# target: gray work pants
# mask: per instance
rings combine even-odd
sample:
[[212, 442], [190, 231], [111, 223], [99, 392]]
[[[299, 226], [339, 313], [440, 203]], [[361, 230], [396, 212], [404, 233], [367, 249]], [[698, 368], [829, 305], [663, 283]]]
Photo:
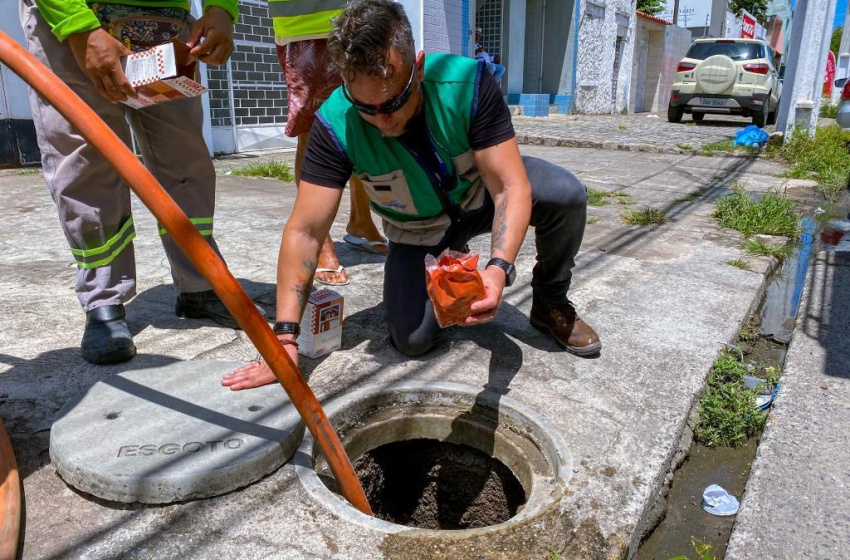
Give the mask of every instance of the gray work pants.
[[[85, 312], [106, 305], [124, 303], [136, 293], [136, 274], [132, 240], [135, 236], [128, 187], [95, 148], [87, 143], [62, 115], [31, 90], [30, 102], [41, 154], [43, 172], [53, 199], [57, 206], [62, 227], [78, 265], [75, 291]], [[215, 171], [202, 135], [202, 107], [200, 98], [172, 101], [139, 110], [121, 104], [113, 105], [99, 94], [78, 66], [68, 45], [57, 40], [31, 0], [21, 0], [20, 14], [29, 52], [70, 86], [126, 144], [130, 146], [130, 125], [135, 134], [145, 165], [218, 252], [212, 233], [215, 198]], [[159, 233], [170, 265], [175, 288], [178, 293], [210, 290], [211, 286], [196, 270], [168, 234], [160, 226]]]
[[[536, 258], [531, 285], [534, 299], [543, 303], [556, 304], [565, 302], [577, 253], [581, 244], [586, 223], [587, 191], [583, 184], [570, 172], [549, 162], [531, 157], [522, 157], [532, 189], [531, 225], [535, 227]], [[422, 354], [432, 347], [440, 331], [426, 288], [424, 259], [427, 254], [438, 255], [446, 248], [461, 250], [472, 237], [491, 231], [494, 214], [493, 201], [488, 195], [483, 207], [466, 215], [450, 228], [437, 246], [417, 246], [390, 242], [385, 266], [384, 283], [384, 302], [389, 333], [393, 343], [400, 352], [411, 356]]]

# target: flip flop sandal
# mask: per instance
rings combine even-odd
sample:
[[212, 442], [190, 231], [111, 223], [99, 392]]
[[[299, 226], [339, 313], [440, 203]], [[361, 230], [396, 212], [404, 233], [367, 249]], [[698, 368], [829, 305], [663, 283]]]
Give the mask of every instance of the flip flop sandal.
[[314, 281], [324, 285], [333, 286], [344, 286], [349, 284], [351, 280], [347, 280], [343, 282], [336, 282], [324, 281], [315, 276], [318, 274], [324, 272], [334, 273], [339, 274], [344, 271], [344, 267], [341, 264], [337, 269], [323, 268], [316, 268], [314, 276]]
[[382, 241], [370, 241], [362, 237], [346, 234], [343, 239], [343, 241], [350, 245], [355, 249], [372, 254], [383, 255], [387, 254], [376, 250], [375, 247], [380, 245], [387, 246], [387, 239], [382, 237]]

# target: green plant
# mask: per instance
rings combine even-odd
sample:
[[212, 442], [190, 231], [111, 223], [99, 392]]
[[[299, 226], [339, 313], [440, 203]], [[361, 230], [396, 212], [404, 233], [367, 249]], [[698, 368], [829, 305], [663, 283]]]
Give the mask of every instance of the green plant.
[[731, 194], [720, 199], [716, 204], [714, 215], [721, 227], [737, 230], [747, 236], [758, 233], [770, 235], [781, 235], [796, 238], [798, 234], [797, 215], [795, 211], [795, 203], [774, 192], [767, 193], [759, 199], [755, 199], [742, 187], [737, 183], [732, 186]]
[[693, 121], [688, 121], [690, 122], [685, 123], [685, 126], [692, 127], [696, 127], [697, 125], [697, 123]]
[[696, 421], [694, 433], [697, 440], [707, 445], [736, 446], [743, 443], [750, 437], [762, 429], [766, 418], [766, 413], [756, 410], [755, 405], [756, 393], [745, 386], [744, 377], [748, 372], [747, 367], [739, 361], [737, 353], [727, 348], [723, 350], [713, 364], [706, 389], [699, 399], [699, 415]]
[[[692, 536], [691, 540], [691, 544], [696, 554], [692, 560], [716, 560], [716, 555], [711, 550], [711, 546]], [[690, 560], [687, 556], [681, 555], [668, 559], [671, 560]]]
[[665, 10], [665, 3], [661, 0], [637, 0], [636, 10], [652, 15], [657, 15]]
[[621, 123], [618, 127], [619, 130], [622, 131], [627, 131], [628, 129], [628, 127], [622, 124]]
[[671, 204], [676, 204], [693, 201], [700, 197], [700, 192], [695, 192], [689, 194], [678, 197], [671, 200]]
[[654, 208], [649, 207], [635, 211], [622, 213], [620, 216], [625, 223], [632, 225], [643, 226], [658, 225], [666, 222], [666, 216], [664, 212]]
[[760, 337], [758, 330], [752, 323], [748, 322], [741, 330], [739, 333], [739, 339], [746, 342], [751, 342], [759, 339]]
[[546, 557], [546, 560], [562, 560], [562, 556], [561, 552], [554, 548], [550, 548]]
[[793, 248], [787, 245], [780, 246], [772, 245], [756, 239], [749, 239], [745, 241], [744, 248], [750, 255], [765, 256], [770, 256], [782, 259], [792, 254]]
[[732, 259], [725, 261], [725, 264], [738, 268], [742, 270], [749, 270], [749, 263], [741, 259]]
[[757, 153], [762, 151], [758, 148], [747, 146], [736, 146], [733, 139], [728, 139], [702, 146], [701, 150], [703, 155], [710, 156], [715, 152], [744, 152]]
[[29, 168], [24, 168], [17, 170], [16, 174], [24, 176], [35, 175], [39, 174], [42, 171], [40, 167], [27, 167]]
[[678, 143], [677, 142], [676, 147], [680, 148], [680, 149], [689, 151], [694, 149], [693, 145], [687, 144]]
[[794, 178], [813, 179], [819, 183], [818, 189], [829, 201], [837, 201], [843, 193], [850, 170], [850, 153], [845, 146], [850, 139], [850, 131], [845, 131], [836, 125], [830, 125], [816, 130], [813, 138], [801, 130], [797, 130], [788, 141], [781, 145], [771, 147], [768, 151], [768, 156], [785, 162], [791, 165], [791, 169], [785, 176]]
[[607, 198], [611, 197], [612, 193], [604, 191], [600, 191], [592, 188], [587, 188], [587, 204], [590, 206], [604, 206], [608, 204]]
[[593, 225], [597, 223], [598, 223], [599, 219], [598, 217], [591, 217], [586, 220], [586, 224], [589, 225]]
[[293, 173], [288, 163], [277, 160], [272, 160], [265, 162], [258, 162], [250, 164], [244, 167], [233, 170], [233, 175], [272, 178], [287, 182], [293, 182], [295, 178]]
[[827, 99], [824, 99], [820, 107], [819, 114], [820, 118], [829, 118], [836, 119], [838, 110], [838, 105], [834, 103]]

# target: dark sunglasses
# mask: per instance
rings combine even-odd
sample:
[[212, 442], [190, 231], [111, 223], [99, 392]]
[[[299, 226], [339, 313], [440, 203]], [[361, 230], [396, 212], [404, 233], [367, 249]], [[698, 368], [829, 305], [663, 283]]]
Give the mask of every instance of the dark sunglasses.
[[356, 110], [367, 115], [372, 116], [379, 114], [391, 114], [399, 110], [408, 100], [412, 92], [413, 81], [416, 69], [416, 64], [414, 63], [412, 69], [410, 78], [406, 86], [403, 91], [394, 97], [378, 106], [368, 105], [361, 104], [353, 99], [349, 93], [345, 84], [341, 87], [346, 98]]

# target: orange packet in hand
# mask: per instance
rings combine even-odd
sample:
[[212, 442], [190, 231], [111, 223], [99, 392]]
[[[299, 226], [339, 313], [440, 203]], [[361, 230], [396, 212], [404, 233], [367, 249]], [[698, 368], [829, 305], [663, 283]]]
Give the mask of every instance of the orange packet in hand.
[[446, 249], [436, 258], [429, 254], [425, 257], [426, 277], [426, 286], [439, 325], [443, 328], [460, 323], [471, 315], [470, 306], [485, 297], [484, 285], [477, 267], [479, 255], [475, 253], [467, 254]]

